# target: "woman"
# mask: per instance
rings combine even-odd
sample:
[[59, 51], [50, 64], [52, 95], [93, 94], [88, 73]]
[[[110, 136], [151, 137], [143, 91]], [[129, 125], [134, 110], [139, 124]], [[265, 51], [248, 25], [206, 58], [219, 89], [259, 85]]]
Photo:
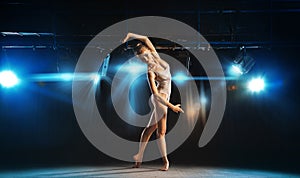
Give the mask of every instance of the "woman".
[[183, 113], [184, 111], [180, 108], [180, 104], [174, 105], [168, 101], [169, 99], [171, 91], [171, 76], [169, 67], [168, 63], [161, 59], [152, 43], [148, 38], [148, 37], [132, 33], [128, 33], [123, 42], [124, 43], [131, 39], [136, 39], [142, 41], [134, 49], [137, 56], [140, 60], [147, 64], [148, 68], [148, 80], [150, 88], [152, 93], [151, 100], [154, 106], [154, 109], [151, 116], [150, 120], [148, 124], [143, 131], [141, 135], [140, 141], [139, 150], [137, 154], [133, 156], [135, 163], [134, 168], [139, 168], [142, 162], [143, 155], [147, 144], [151, 136], [156, 129], [157, 132], [158, 145], [162, 156], [164, 166], [159, 170], [167, 171], [169, 167], [169, 162], [167, 158], [167, 154], [165, 138], [167, 117], [167, 111], [168, 107], [177, 113], [179, 112]]

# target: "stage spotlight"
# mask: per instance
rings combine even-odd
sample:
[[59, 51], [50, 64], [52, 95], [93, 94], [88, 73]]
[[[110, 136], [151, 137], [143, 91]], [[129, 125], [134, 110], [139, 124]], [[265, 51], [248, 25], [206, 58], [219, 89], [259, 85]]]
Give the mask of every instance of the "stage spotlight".
[[243, 47], [241, 49], [242, 52], [237, 56], [233, 62], [234, 64], [232, 66], [232, 70], [234, 74], [242, 75], [247, 73], [252, 69], [255, 64], [255, 60], [251, 57], [246, 54], [246, 49], [247, 48]]
[[233, 64], [231, 68], [231, 73], [235, 75], [242, 75], [243, 73], [243, 71], [240, 66], [241, 65]]
[[248, 89], [253, 92], [259, 92], [264, 90], [265, 86], [264, 80], [261, 78], [255, 78], [251, 80], [248, 84]]
[[18, 84], [19, 83], [19, 79], [18, 78], [12, 71], [8, 70], [0, 72], [0, 84], [3, 86], [1, 87], [8, 88], [12, 87]]
[[108, 69], [109, 65], [110, 55], [109, 53], [104, 60], [100, 70], [100, 76], [106, 76], [107, 74]]

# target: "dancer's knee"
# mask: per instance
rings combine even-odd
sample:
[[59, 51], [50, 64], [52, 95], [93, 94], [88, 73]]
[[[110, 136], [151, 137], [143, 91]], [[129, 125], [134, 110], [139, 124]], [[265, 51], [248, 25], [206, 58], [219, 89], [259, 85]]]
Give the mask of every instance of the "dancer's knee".
[[150, 134], [150, 133], [149, 129], [145, 128], [143, 131], [142, 135], [147, 136], [151, 135]]
[[153, 131], [158, 127], [156, 125], [152, 125], [154, 126], [147, 127], [144, 129], [143, 134], [143, 135], [148, 136], [152, 135]]

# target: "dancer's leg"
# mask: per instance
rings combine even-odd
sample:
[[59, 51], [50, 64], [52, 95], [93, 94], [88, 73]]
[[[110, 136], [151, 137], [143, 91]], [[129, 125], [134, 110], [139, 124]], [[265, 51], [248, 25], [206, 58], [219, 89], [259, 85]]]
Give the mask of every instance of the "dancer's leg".
[[141, 136], [140, 141], [138, 154], [137, 152], [136, 156], [135, 154], [133, 158], [135, 161], [135, 165], [132, 167], [137, 168], [139, 168], [142, 162], [144, 152], [147, 144], [150, 138], [153, 133], [157, 128], [157, 124], [155, 124], [145, 128], [142, 133]]
[[158, 122], [157, 136], [158, 144], [159, 149], [161, 153], [164, 165], [163, 166], [160, 170], [165, 171], [167, 171], [169, 167], [169, 162], [167, 156], [167, 151], [165, 138], [166, 130], [166, 120], [167, 122], [166, 114], [164, 114], [162, 119]]

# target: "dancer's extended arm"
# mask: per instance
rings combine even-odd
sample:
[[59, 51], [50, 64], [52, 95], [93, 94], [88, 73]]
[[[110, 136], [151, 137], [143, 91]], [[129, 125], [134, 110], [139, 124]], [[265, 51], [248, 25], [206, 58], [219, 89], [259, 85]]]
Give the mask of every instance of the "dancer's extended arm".
[[132, 38], [132, 39], [136, 39], [141, 41], [148, 47], [151, 52], [157, 56], [155, 59], [156, 60], [164, 67], [168, 66], [167, 65], [165, 61], [164, 63], [164, 61], [160, 59], [159, 55], [156, 50], [154, 46], [147, 36], [137, 34], [133, 33], [128, 33], [125, 38], [124, 38], [122, 42], [124, 43], [128, 41], [128, 40]]
[[161, 103], [173, 110], [173, 111], [177, 113], [179, 112], [184, 113], [184, 111], [180, 108], [180, 104], [174, 105], [159, 95], [155, 82], [155, 74], [153, 72], [149, 71], [148, 74], [149, 86], [150, 84], [151, 91], [155, 98], [157, 100]]
[[152, 43], [147, 36], [145, 36], [137, 34], [132, 33], [128, 33], [122, 42], [124, 43], [128, 41], [128, 40], [132, 38], [133, 39], [137, 39], [145, 43], [145, 45], [149, 48], [151, 52], [156, 52], [155, 48]]

